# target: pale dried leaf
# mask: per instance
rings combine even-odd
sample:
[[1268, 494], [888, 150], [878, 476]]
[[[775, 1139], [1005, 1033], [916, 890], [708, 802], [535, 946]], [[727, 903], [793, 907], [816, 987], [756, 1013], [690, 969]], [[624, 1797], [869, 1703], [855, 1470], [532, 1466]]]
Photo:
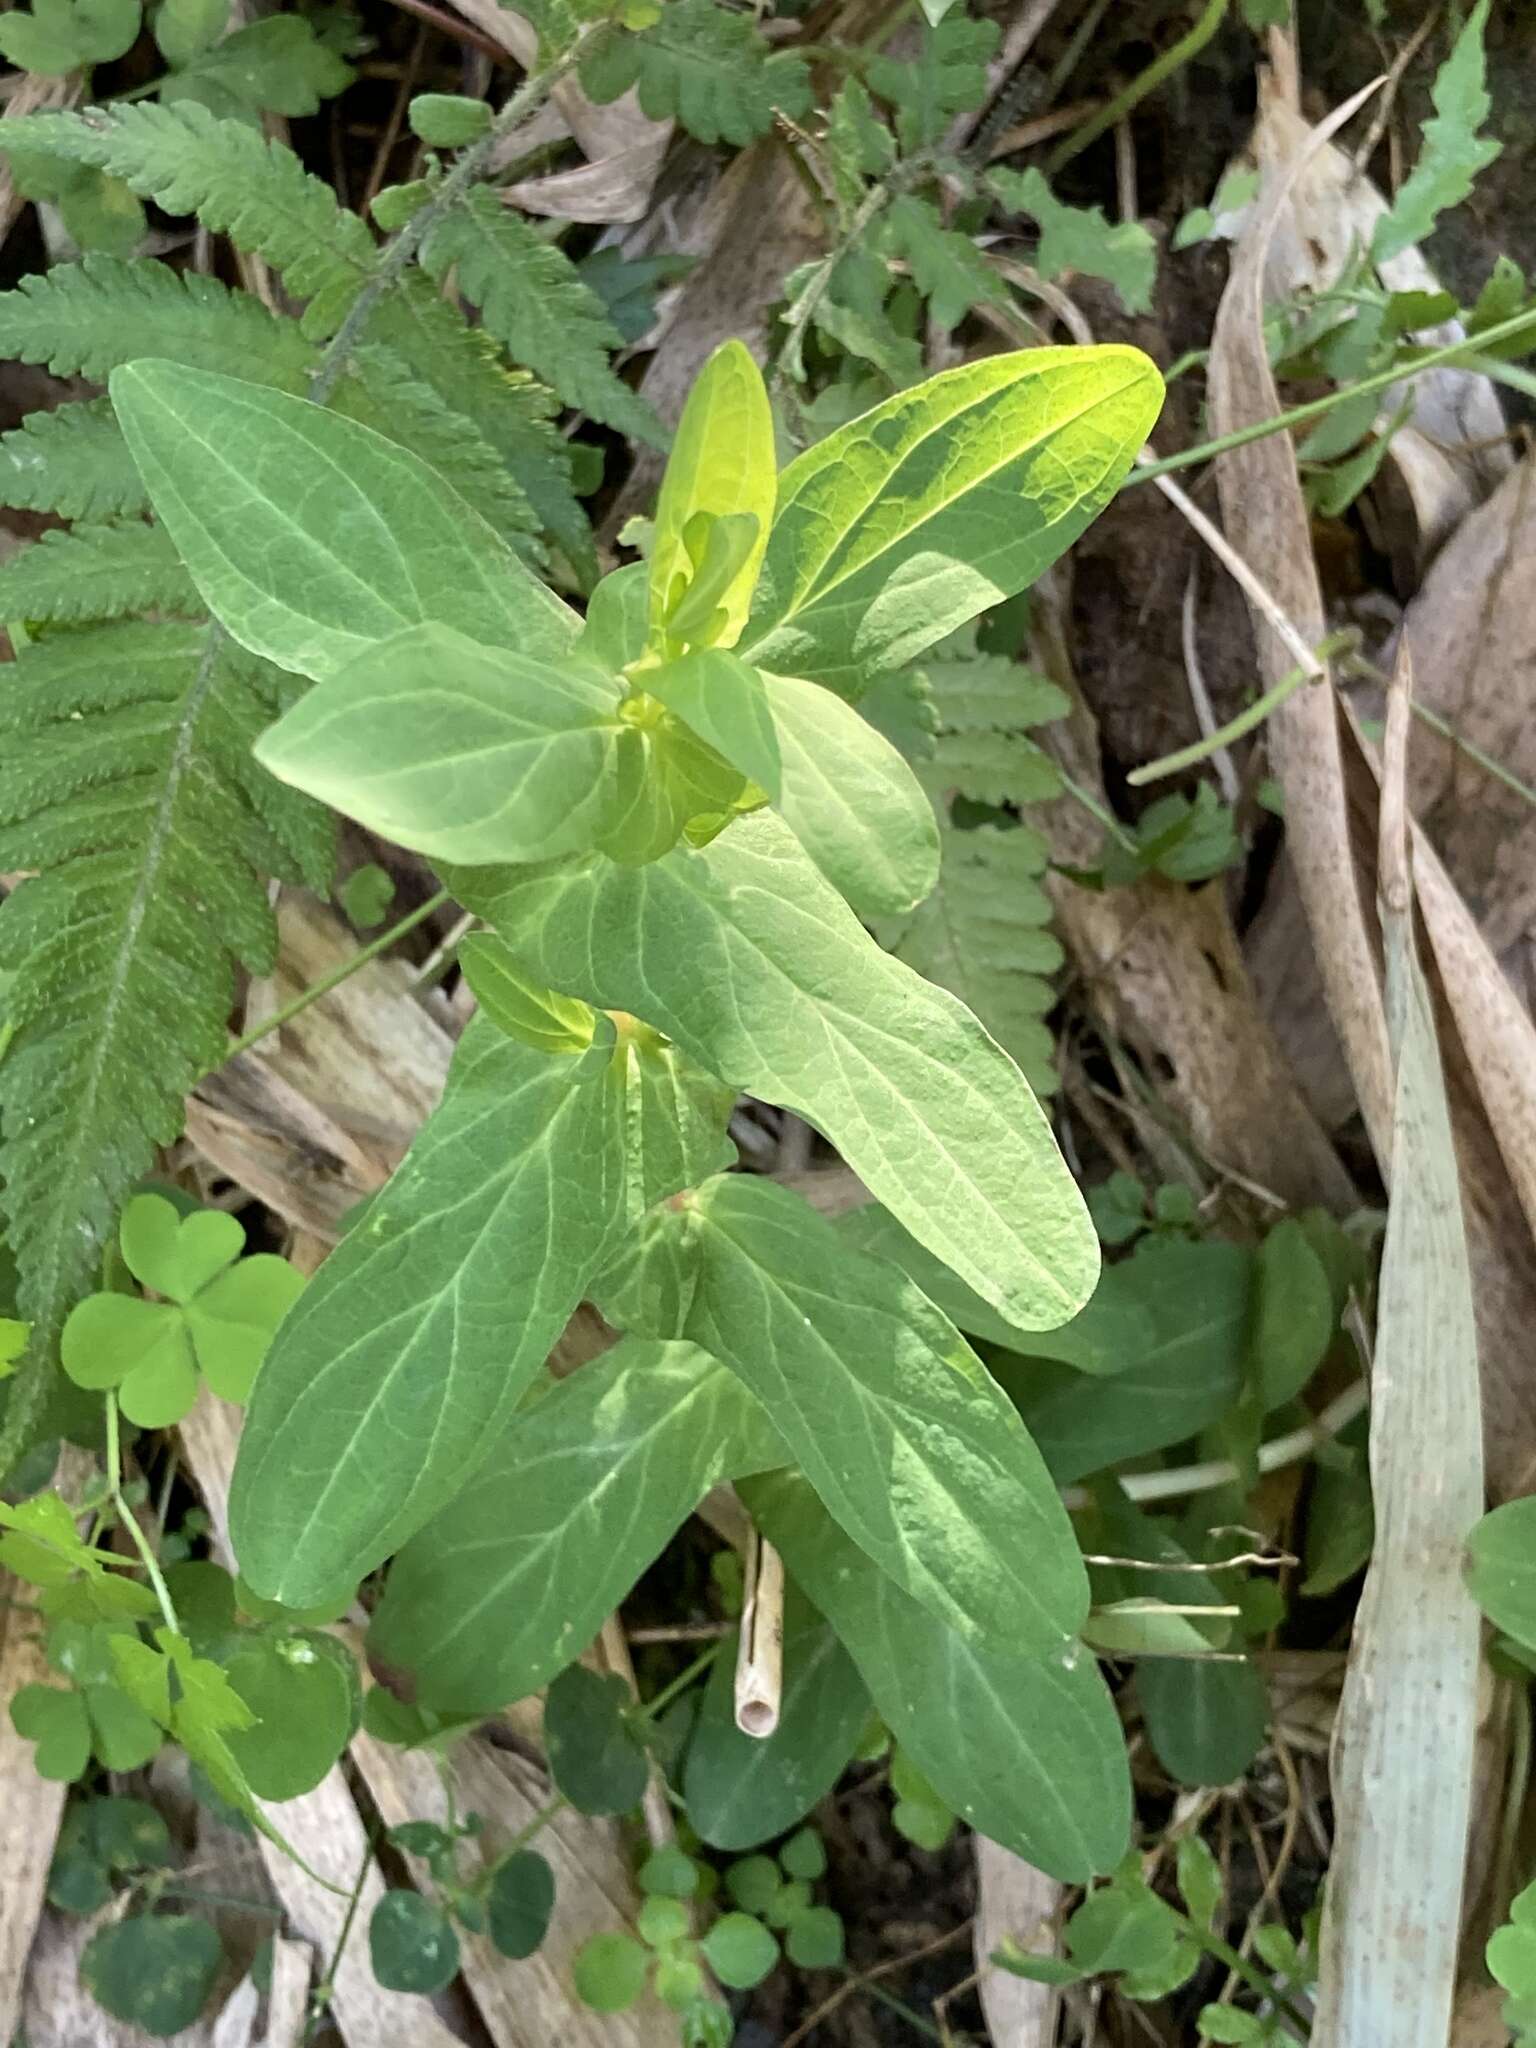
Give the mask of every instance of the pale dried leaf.
[[6, 1572], [0, 1575], [0, 1669], [0, 1814], [4, 1815], [5, 1852], [0, 1864], [0, 2041], [10, 2042], [21, 2018], [28, 1961], [43, 1910], [48, 1871], [68, 1788], [39, 1778], [33, 1763], [33, 1744], [17, 1734], [4, 1707], [23, 1685], [47, 1682], [51, 1675], [32, 1616], [24, 1605], [29, 1591]]
[[1379, 1284], [1369, 1444], [1377, 1538], [1356, 1618], [1334, 1745], [1335, 1839], [1325, 1913], [1314, 2042], [1321, 2048], [1444, 2048], [1453, 2006], [1477, 1715], [1481, 1619], [1462, 1579], [1463, 1542], [1484, 1506], [1477, 1339], [1456, 1152], [1429, 991], [1416, 957], [1402, 761], [1406, 701], [1394, 704], [1382, 786], [1382, 914], [1389, 1030], [1394, 1060], [1392, 1190]]

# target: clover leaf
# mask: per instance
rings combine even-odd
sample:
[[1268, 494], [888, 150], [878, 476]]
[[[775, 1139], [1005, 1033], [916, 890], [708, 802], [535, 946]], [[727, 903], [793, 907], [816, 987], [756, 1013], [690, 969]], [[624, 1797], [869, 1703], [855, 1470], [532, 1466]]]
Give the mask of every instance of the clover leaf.
[[73, 1310], [62, 1333], [61, 1356], [65, 1371], [76, 1384], [91, 1389], [117, 1388], [123, 1415], [142, 1427], [164, 1427], [179, 1421], [195, 1402], [200, 1374], [217, 1396], [244, 1402], [276, 1327], [303, 1287], [302, 1277], [283, 1259], [267, 1253], [241, 1258], [246, 1233], [236, 1219], [219, 1210], [200, 1210], [184, 1217], [162, 1196], [141, 1193], [126, 1204], [119, 1231], [123, 1259], [134, 1278], [161, 1300], [110, 1291], [89, 1296]]

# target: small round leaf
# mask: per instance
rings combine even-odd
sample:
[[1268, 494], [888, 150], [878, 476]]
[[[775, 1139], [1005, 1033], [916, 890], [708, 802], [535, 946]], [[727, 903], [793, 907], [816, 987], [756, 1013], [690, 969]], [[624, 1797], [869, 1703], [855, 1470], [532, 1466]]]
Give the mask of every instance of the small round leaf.
[[440, 1990], [452, 1980], [459, 1968], [459, 1941], [447, 1915], [439, 1905], [412, 1890], [388, 1890], [375, 1907], [369, 1926], [369, 1945], [374, 1974], [380, 1985], [389, 1990], [427, 1994]]
[[782, 1872], [774, 1859], [766, 1855], [754, 1855], [734, 1861], [727, 1870], [725, 1881], [728, 1892], [738, 1906], [750, 1913], [764, 1913], [776, 1896], [783, 1882]]
[[788, 1925], [784, 1945], [790, 1960], [801, 1968], [836, 1968], [842, 1963], [844, 1952], [844, 1932], [842, 1918], [829, 1907], [815, 1905], [800, 1914]]
[[648, 1951], [631, 1937], [624, 1933], [603, 1933], [590, 1938], [579, 1950], [574, 1960], [573, 1973], [576, 1991], [584, 2003], [598, 2012], [619, 2012], [633, 2003], [644, 1989], [649, 1962]]
[[217, 1931], [206, 1921], [182, 1915], [138, 1915], [100, 1929], [87, 1945], [80, 1959], [80, 1976], [88, 1991], [109, 2014], [160, 2038], [173, 2035], [194, 2023], [206, 2002], [221, 1965], [222, 1953]]
[[643, 1901], [637, 1920], [638, 1931], [645, 1942], [653, 1948], [660, 1948], [685, 1938], [690, 1932], [689, 1912], [681, 1900], [654, 1894]]
[[702, 1946], [710, 1965], [722, 1984], [733, 1989], [748, 1989], [761, 1982], [775, 1966], [780, 1952], [774, 1936], [762, 1922], [745, 1913], [736, 1912], [722, 1916], [705, 1936]]
[[639, 1887], [643, 1893], [682, 1899], [693, 1896], [698, 1889], [700, 1870], [698, 1863], [683, 1850], [674, 1845], [665, 1845], [652, 1853], [641, 1867], [638, 1876]]
[[825, 1847], [818, 1831], [812, 1827], [802, 1827], [782, 1845], [778, 1853], [780, 1863], [787, 1874], [793, 1878], [813, 1882], [824, 1874], [827, 1866]]
[[543, 1728], [549, 1765], [556, 1786], [577, 1810], [596, 1816], [624, 1813], [637, 1804], [646, 1784], [647, 1763], [623, 1716], [630, 1697], [621, 1678], [600, 1676], [580, 1665], [572, 1665], [552, 1683], [547, 1698]]
[[486, 1898], [489, 1936], [500, 1953], [513, 1959], [524, 1959], [537, 1951], [547, 1933], [555, 1898], [555, 1878], [548, 1861], [536, 1851], [524, 1850], [508, 1857], [493, 1870]]
[[658, 1997], [673, 2010], [682, 2011], [702, 1997], [705, 1987], [703, 1971], [697, 1961], [688, 1954], [672, 1954], [659, 1959], [656, 1970], [655, 1987]]

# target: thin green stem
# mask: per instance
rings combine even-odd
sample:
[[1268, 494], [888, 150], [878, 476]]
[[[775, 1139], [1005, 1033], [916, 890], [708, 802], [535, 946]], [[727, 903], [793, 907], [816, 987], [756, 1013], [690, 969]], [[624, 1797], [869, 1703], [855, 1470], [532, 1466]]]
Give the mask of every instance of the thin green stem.
[[460, 155], [435, 192], [385, 246], [376, 271], [365, 284], [323, 354], [307, 393], [314, 403], [326, 404], [345, 370], [351, 354], [380, 300], [400, 279], [431, 233], [490, 165], [501, 142], [542, 106], [555, 86], [587, 56], [595, 43], [609, 35], [609, 24], [602, 24], [578, 37], [564, 53], [539, 72], [531, 74], [505, 104], [481, 140]]
[[711, 1645], [651, 1700], [638, 1704], [634, 1711], [638, 1718], [653, 1720], [690, 1684], [713, 1664], [721, 1649], [721, 1641]]
[[284, 1025], [346, 981], [451, 900], [451, 892], [441, 889], [318, 981], [302, 991], [270, 1016], [230, 1043], [219, 1064], [224, 1064]]
[[122, 1524], [139, 1553], [168, 1630], [179, 1637], [182, 1633], [176, 1612], [154, 1551], [123, 1495], [122, 1488], [118, 1399], [115, 1388], [106, 1391], [106, 1445], [107, 1467], [111, 1496]]
[[1140, 851], [1136, 837], [1089, 790], [1072, 777], [1056, 763], [1057, 771], [1065, 793], [1101, 825], [1107, 834], [1114, 839], [1124, 852], [1134, 855]]
[[[1131, 771], [1127, 777], [1129, 785], [1139, 787], [1175, 774], [1203, 761], [1244, 736], [1266, 719], [1308, 680], [1323, 680], [1316, 669], [1298, 665], [1230, 721], [1199, 741]], [[1356, 629], [1345, 629], [1324, 638], [1313, 652], [1319, 663], [1358, 640]]]
[[1439, 714], [1415, 699], [1410, 699], [1410, 711], [1427, 726], [1465, 755], [1486, 773], [1504, 785], [1530, 805], [1536, 808], [1536, 790], [1477, 745], [1460, 734]]
[[938, 2027], [916, 2011], [897, 1995], [886, 1990], [884, 1986], [870, 1979], [861, 1977], [856, 1972], [848, 1971], [848, 1976], [859, 1989], [902, 2017], [910, 2026], [930, 2040], [944, 2044], [945, 2037]]
[[565, 1795], [558, 1793], [545, 1806], [532, 1816], [528, 1822], [513, 1836], [505, 1853], [510, 1855], [527, 1847], [559, 1813], [570, 1804]]
[[1046, 163], [1046, 175], [1051, 178], [1124, 117], [1212, 39], [1226, 15], [1228, 0], [1209, 0], [1189, 32], [1151, 63], [1117, 95], [1065, 138]]
[[1285, 1994], [1271, 1976], [1235, 1948], [1187, 1916], [1185, 1920], [1191, 1938], [1204, 1950], [1242, 1980], [1262, 2000], [1273, 2007], [1296, 2031], [1296, 2038], [1306, 2042], [1310, 2036], [1310, 2023], [1306, 2016]]
[[325, 1973], [315, 1986], [310, 2003], [310, 2013], [302, 2036], [306, 2042], [312, 2040], [334, 1995], [335, 1978], [359, 1909], [362, 1890], [374, 1858], [378, 1830], [376, 1823], [367, 1840], [355, 1882], [350, 1893], [344, 1918]]
[[1448, 344], [1376, 373], [1349, 386], [1171, 456], [1133, 468], [1120, 487], [1122, 491], [1168, 473], [1200, 463], [1269, 435], [1311, 422], [1362, 395], [1382, 391], [1423, 372], [1485, 351], [1492, 345], [1536, 329], [1536, 311], [1528, 310], [1460, 342]]

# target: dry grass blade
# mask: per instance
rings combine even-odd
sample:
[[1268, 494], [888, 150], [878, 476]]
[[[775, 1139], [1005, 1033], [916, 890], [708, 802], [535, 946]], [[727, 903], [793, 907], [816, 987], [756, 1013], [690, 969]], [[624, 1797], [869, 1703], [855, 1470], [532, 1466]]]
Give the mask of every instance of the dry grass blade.
[[1358, 1614], [1334, 1743], [1335, 1855], [1328, 1893], [1315, 2039], [1318, 2048], [1444, 2048], [1452, 2013], [1476, 1727], [1480, 1620], [1460, 1576], [1463, 1544], [1484, 1503], [1477, 1347], [1471, 1276], [1452, 1127], [1430, 998], [1415, 948], [1403, 767], [1408, 714], [1405, 674], [1391, 697], [1381, 803], [1380, 897], [1389, 1035], [1394, 1063], [1392, 1192], [1379, 1288], [1370, 1454], [1377, 1540]]

